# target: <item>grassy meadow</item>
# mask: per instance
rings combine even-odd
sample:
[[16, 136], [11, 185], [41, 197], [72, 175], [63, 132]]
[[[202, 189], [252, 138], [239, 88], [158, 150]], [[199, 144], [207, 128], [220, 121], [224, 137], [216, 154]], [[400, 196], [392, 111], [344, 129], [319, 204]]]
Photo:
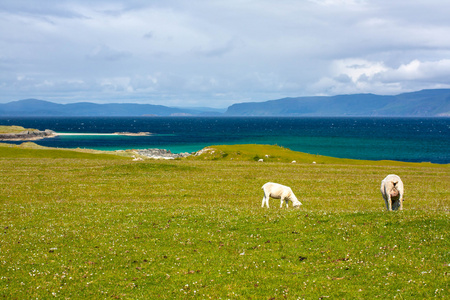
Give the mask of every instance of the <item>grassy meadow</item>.
[[6, 126], [0, 125], [0, 134], [5, 133], [20, 133], [26, 130], [34, 131], [38, 131], [35, 129], [28, 129], [21, 126]]
[[[344, 160], [304, 154], [273, 146], [240, 145], [215, 147], [201, 156], [169, 161], [153, 160], [136, 161], [115, 155], [87, 153], [65, 150], [0, 145], [0, 298], [14, 299], [253, 299], [406, 299], [449, 298], [450, 258], [450, 188], [450, 167], [446, 165]], [[279, 200], [271, 200], [269, 209], [261, 208], [262, 194], [261, 187], [267, 180], [289, 185], [303, 204], [300, 209], [279, 209]], [[387, 212], [379, 190], [381, 180], [390, 173], [399, 174], [405, 185], [404, 211]]]

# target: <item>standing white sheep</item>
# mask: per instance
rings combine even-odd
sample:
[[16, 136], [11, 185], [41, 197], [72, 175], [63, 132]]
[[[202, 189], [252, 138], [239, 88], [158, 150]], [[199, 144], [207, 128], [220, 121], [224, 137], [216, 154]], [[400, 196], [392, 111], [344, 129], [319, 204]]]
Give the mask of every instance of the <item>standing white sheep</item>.
[[262, 186], [264, 192], [264, 196], [262, 202], [262, 206], [263, 208], [265, 203], [269, 209], [269, 198], [271, 197], [276, 199], [280, 199], [281, 203], [280, 204], [280, 208], [282, 208], [284, 200], [286, 203], [286, 207], [288, 207], [288, 203], [289, 199], [293, 204], [293, 207], [299, 208], [301, 204], [292, 191], [291, 188], [277, 183], [268, 182]]
[[388, 211], [397, 210], [403, 210], [403, 204], [404, 188], [403, 183], [399, 176], [391, 174], [382, 180], [380, 189]]

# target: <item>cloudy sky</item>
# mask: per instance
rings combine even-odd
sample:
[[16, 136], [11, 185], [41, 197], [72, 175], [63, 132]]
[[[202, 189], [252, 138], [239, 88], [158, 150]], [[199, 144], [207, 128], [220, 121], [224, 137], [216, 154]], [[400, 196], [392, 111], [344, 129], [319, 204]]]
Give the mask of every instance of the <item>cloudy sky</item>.
[[146, 103], [173, 106], [195, 106], [226, 107], [236, 102], [263, 101], [285, 97], [358, 93], [395, 94], [429, 88], [450, 88], [450, 1], [430, 0], [187, 0], [2, 0], [0, 4], [0, 103], [29, 98], [36, 98], [61, 103], [85, 101], [100, 103], [113, 102]]

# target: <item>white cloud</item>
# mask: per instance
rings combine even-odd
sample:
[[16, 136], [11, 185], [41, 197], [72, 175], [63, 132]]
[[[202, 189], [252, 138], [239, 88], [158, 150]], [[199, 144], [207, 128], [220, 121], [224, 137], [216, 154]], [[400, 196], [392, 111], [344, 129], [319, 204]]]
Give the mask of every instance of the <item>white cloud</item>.
[[445, 83], [450, 84], [449, 80], [450, 76], [450, 59], [444, 59], [437, 61], [428, 61], [422, 62], [416, 59], [409, 63], [400, 65], [397, 69], [392, 69], [380, 75], [381, 79], [385, 82], [402, 81], [411, 81], [415, 80], [420, 81], [429, 81], [439, 83]]
[[342, 6], [342, 5], [346, 6], [353, 5], [357, 5], [365, 2], [367, 1], [361, 0], [308, 0], [310, 1], [314, 3], [315, 3], [326, 6]]
[[395, 68], [387, 66], [381, 62], [374, 62], [358, 59], [347, 59], [333, 62], [329, 76], [323, 77], [314, 84], [314, 89], [318, 91], [322, 90], [329, 94], [349, 93], [360, 92], [362, 93], [367, 92], [387, 94], [392, 94], [429, 88], [450, 88], [450, 59], [445, 59], [437, 61], [424, 61], [414, 60]]
[[266, 0], [191, 1], [97, 0], [50, 0], [46, 2], [6, 0], [0, 3], [0, 102], [33, 97], [62, 101], [70, 100], [147, 102], [168, 105], [185, 101], [196, 105], [227, 106], [234, 102], [267, 100], [289, 96], [367, 92], [389, 94], [434, 87], [447, 87], [450, 83], [449, 71], [450, 49], [450, 21], [446, 15], [450, 5], [437, 0], [400, 1], [328, 0], [295, 1], [291, 0], [272, 1]]
[[367, 60], [361, 59], [345, 59], [343, 60], [337, 60], [332, 63], [332, 71], [335, 76], [339, 76], [344, 75], [348, 76], [354, 82], [359, 81], [361, 77], [367, 78], [371, 78], [375, 75], [380, 73], [386, 71], [387, 69], [382, 62], [372, 62]]

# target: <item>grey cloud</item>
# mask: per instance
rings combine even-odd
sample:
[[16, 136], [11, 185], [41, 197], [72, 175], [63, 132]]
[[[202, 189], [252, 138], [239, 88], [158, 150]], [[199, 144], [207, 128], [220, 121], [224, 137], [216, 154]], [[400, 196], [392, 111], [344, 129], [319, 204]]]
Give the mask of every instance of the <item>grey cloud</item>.
[[43, 1], [21, 0], [11, 1], [8, 0], [0, 2], [0, 11], [7, 14], [11, 14], [33, 16], [40, 18], [56, 17], [61, 18], [84, 18], [85, 16], [75, 11], [69, 7], [65, 6], [65, 1]]
[[150, 32], [145, 33], [143, 37], [146, 39], [152, 39], [154, 36], [154, 32], [152, 31], [148, 31]]
[[193, 49], [193, 52], [201, 56], [212, 57], [219, 57], [224, 55], [232, 51], [237, 47], [242, 44], [238, 39], [232, 39], [227, 42], [221, 45], [218, 45], [210, 47], [206, 49], [202, 48], [203, 47]]
[[103, 45], [96, 47], [88, 56], [87, 54], [87, 58], [93, 60], [115, 61], [131, 57], [132, 55], [130, 52], [117, 50], [112, 48], [105, 45]]
[[339, 74], [338, 76], [334, 77], [334, 80], [338, 81], [336, 82], [344, 83], [348, 83], [352, 81], [350, 77], [346, 74]]
[[266, 100], [277, 97], [360, 92], [394, 93], [408, 90], [449, 85], [450, 40], [443, 38], [450, 35], [450, 21], [447, 16], [450, 5], [437, 0], [397, 1], [380, 0], [372, 1], [342, 0], [292, 1], [193, 1], [169, 0], [165, 1], [123, 0], [51, 0], [42, 2], [17, 0], [5, 0], [0, 3], [0, 81], [0, 102], [32, 97], [75, 99], [81, 97], [101, 101], [105, 97], [111, 100], [129, 101], [147, 99], [156, 103], [162, 98], [166, 104], [183, 100], [199, 105], [217, 100], [221, 103]]

